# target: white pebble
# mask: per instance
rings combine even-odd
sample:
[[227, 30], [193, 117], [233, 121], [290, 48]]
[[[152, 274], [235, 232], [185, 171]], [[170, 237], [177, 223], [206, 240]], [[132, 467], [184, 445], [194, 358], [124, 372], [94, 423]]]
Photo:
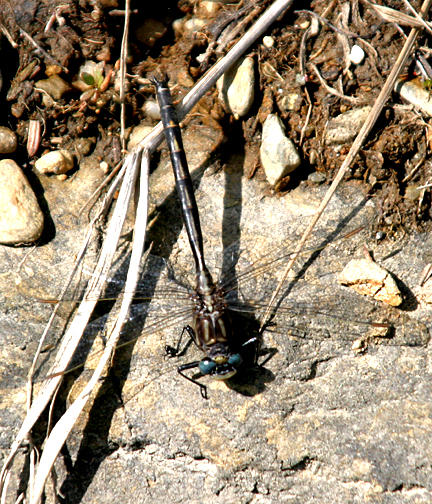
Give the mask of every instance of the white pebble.
[[197, 18], [189, 18], [184, 24], [184, 30], [185, 32], [194, 33], [194, 32], [202, 30], [206, 23], [204, 20]]
[[222, 76], [217, 82], [217, 87], [219, 91], [219, 98], [229, 111], [231, 111], [236, 119], [245, 115], [249, 111], [254, 99], [254, 86], [255, 82], [254, 69], [254, 59], [246, 56], [240, 65], [231, 69]]
[[105, 161], [101, 161], [99, 164], [100, 169], [106, 174], [109, 172], [109, 166], [107, 162]]
[[273, 114], [269, 114], [263, 125], [262, 137], [262, 141], [260, 149], [260, 154], [261, 162], [265, 172], [267, 180], [271, 185], [275, 185], [282, 178], [294, 170], [299, 166], [301, 161], [298, 153], [292, 141], [285, 136], [284, 128], [280, 118]]
[[73, 157], [68, 151], [64, 150], [59, 150], [55, 151], [52, 151], [44, 155], [35, 162], [35, 168], [39, 173], [44, 174], [63, 174], [71, 170], [74, 166], [74, 162]]
[[395, 85], [395, 91], [402, 95], [400, 96], [416, 107], [420, 109], [425, 113], [430, 116], [432, 116], [432, 106], [431, 93], [415, 80], [411, 81], [406, 81], [398, 80]]
[[359, 46], [355, 44], [355, 45], [352, 46], [349, 58], [352, 63], [356, 65], [360, 64], [364, 59], [365, 55], [365, 53], [363, 49]]
[[185, 21], [184, 18], [179, 18], [181, 19], [177, 19], [172, 22], [172, 28], [175, 34], [181, 34], [183, 30]]
[[263, 45], [267, 48], [272, 48], [274, 45], [275, 41], [273, 37], [269, 36], [264, 36], [263, 39]]
[[20, 167], [13, 160], [5, 159], [0, 162], [0, 243], [7, 244], [16, 244], [33, 242], [41, 236], [44, 224], [44, 218], [32, 189]]
[[148, 117], [153, 120], [160, 120], [161, 116], [160, 115], [160, 109], [158, 103], [154, 100], [147, 100], [144, 104], [142, 108], [146, 115]]

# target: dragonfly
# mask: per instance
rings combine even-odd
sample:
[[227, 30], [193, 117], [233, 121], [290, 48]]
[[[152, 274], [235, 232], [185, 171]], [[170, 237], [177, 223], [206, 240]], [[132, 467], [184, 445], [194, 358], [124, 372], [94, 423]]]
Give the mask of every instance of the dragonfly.
[[[169, 150], [176, 182], [177, 193], [181, 204], [182, 214], [187, 233], [195, 265], [196, 277], [194, 293], [191, 298], [194, 307], [192, 326], [186, 324], [185, 328], [192, 340], [206, 354], [203, 359], [178, 366], [178, 372], [188, 380], [200, 386], [202, 397], [207, 398], [206, 387], [183, 372], [189, 369], [198, 368], [201, 375], [211, 375], [214, 379], [226, 380], [234, 376], [243, 362], [241, 355], [238, 351], [233, 351], [233, 337], [231, 323], [227, 313], [224, 290], [215, 283], [205, 262], [204, 255], [203, 239], [198, 210], [179, 125], [166, 78], [159, 80], [154, 78], [164, 131]], [[170, 347], [171, 353], [179, 353], [174, 348]], [[255, 342], [254, 338], [243, 344], [249, 344]]]

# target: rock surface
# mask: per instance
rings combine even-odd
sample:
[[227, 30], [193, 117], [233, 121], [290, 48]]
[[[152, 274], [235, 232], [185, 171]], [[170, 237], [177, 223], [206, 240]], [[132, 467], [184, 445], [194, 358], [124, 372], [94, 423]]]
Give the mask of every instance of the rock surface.
[[[201, 353], [191, 346], [183, 357], [166, 359], [164, 347], [177, 341], [184, 322], [148, 326], [160, 312], [169, 313], [178, 296], [171, 291], [170, 300], [155, 302], [153, 315], [146, 320], [138, 304], [134, 306], [127, 339], [143, 335], [118, 353], [92, 404], [79, 419], [62, 458], [56, 465], [58, 486], [68, 502], [92, 502], [153, 503], [167, 500], [180, 503], [307, 503], [344, 504], [348, 502], [425, 503], [432, 499], [432, 431], [429, 424], [432, 413], [432, 373], [427, 343], [431, 334], [417, 319], [429, 324], [432, 309], [411, 303], [401, 310], [382, 306], [337, 284], [337, 274], [350, 257], [360, 257], [365, 240], [383, 266], [395, 273], [408, 292], [412, 292], [432, 244], [430, 236], [411, 237], [396, 246], [385, 239], [376, 244], [369, 226], [365, 231], [322, 249], [324, 245], [349, 230], [370, 222], [376, 212], [371, 201], [361, 196], [357, 187], [345, 186], [330, 204], [310, 244], [316, 249], [303, 257], [275, 317], [276, 325], [265, 330], [259, 368], [251, 365], [246, 373], [227, 383], [207, 380], [209, 400], [201, 399], [199, 389], [176, 373], [176, 366], [201, 358]], [[233, 264], [242, 272], [264, 255], [266, 261], [281, 257], [291, 250], [319, 203], [325, 188], [302, 186], [280, 198], [262, 197], [265, 184], [241, 177], [239, 156], [234, 156], [222, 172], [211, 168], [206, 155], [218, 140], [202, 127], [186, 129], [185, 142], [194, 177], [208, 264], [215, 276], [227, 277]], [[2, 424], [0, 435], [2, 454], [6, 452], [24, 412], [24, 376], [44, 320], [33, 300], [23, 320], [13, 298], [9, 298], [9, 323], [2, 326], [4, 346], [1, 362], [3, 382]], [[152, 225], [149, 240], [154, 243], [152, 253], [168, 257], [178, 279], [192, 270], [190, 251], [181, 221], [169, 163], [165, 155], [152, 177]], [[240, 283], [239, 296], [256, 300], [257, 311], [267, 301], [280, 273], [276, 263]], [[382, 317], [395, 323], [394, 337], [370, 343], [367, 353], [358, 356], [351, 349], [352, 341], [369, 330], [366, 321], [382, 321]], [[49, 279], [65, 275], [65, 258], [72, 256], [70, 238], [61, 249], [44, 256], [45, 273], [38, 276], [46, 291], [53, 288]], [[85, 369], [67, 381], [58, 398], [66, 407], [89, 377]], [[153, 257], [145, 277], [149, 283], [163, 280], [164, 262]], [[74, 229], [74, 220], [66, 217], [67, 227], [59, 226], [58, 235], [73, 238], [75, 248], [83, 226]], [[129, 237], [125, 232], [121, 250], [126, 251]], [[122, 279], [124, 272], [120, 267], [117, 272]], [[125, 260], [120, 254], [117, 267]]]
[[352, 141], [360, 130], [368, 115], [371, 109], [370, 105], [361, 108], [350, 110], [341, 114], [333, 119], [329, 121], [325, 138], [327, 144], [341, 144]]

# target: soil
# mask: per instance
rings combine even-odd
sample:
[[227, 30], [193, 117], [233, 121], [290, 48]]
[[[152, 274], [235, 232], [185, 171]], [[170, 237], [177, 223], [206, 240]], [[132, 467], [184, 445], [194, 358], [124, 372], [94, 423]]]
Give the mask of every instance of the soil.
[[[37, 118], [43, 125], [43, 135], [36, 158], [45, 151], [59, 148], [74, 149], [77, 139], [89, 138], [92, 151], [112, 169], [122, 158], [119, 130], [119, 94], [117, 74], [123, 20], [117, 0], [61, 2], [57, 1], [19, 0], [13, 4], [3, 0], [1, 10], [2, 22], [17, 46], [13, 49], [5, 36], [2, 41], [3, 67], [3, 86], [1, 99], [4, 104], [2, 123], [17, 132], [21, 148], [17, 154], [23, 167], [30, 169], [34, 161], [25, 150], [28, 120]], [[256, 94], [252, 110], [238, 122], [224, 111], [214, 90], [207, 95], [186, 120], [212, 125], [223, 132], [225, 141], [220, 156], [240, 144], [244, 153], [245, 174], [262, 178], [258, 153], [261, 124], [269, 113], [274, 112], [281, 117], [302, 158], [302, 169], [278, 184], [277, 192], [288, 191], [302, 183], [314, 171], [324, 173], [329, 184], [351, 146], [347, 144], [335, 148], [324, 141], [326, 126], [330, 119], [354, 106], [349, 101], [328, 93], [320, 83], [311, 66], [316, 65], [329, 86], [343, 90], [344, 95], [356, 99], [356, 106], [373, 103], [401, 49], [403, 41], [394, 25], [382, 21], [373, 10], [355, 1], [353, 11], [345, 30], [356, 35], [349, 39], [365, 47], [367, 56], [360, 65], [347, 65], [339, 32], [324, 23], [316, 36], [309, 36], [304, 44], [306, 86], [299, 84], [301, 46], [306, 27], [312, 18], [306, 11], [288, 13], [268, 30], [275, 42], [269, 49], [259, 42], [249, 51], [257, 63]], [[128, 81], [125, 99], [128, 126], [150, 121], [143, 110], [144, 103], [154, 95], [153, 87], [145, 82], [146, 77], [163, 72], [168, 74], [175, 99], [181, 98], [219, 56], [221, 30], [237, 27], [244, 20], [244, 27], [223, 50], [228, 49], [271, 2], [230, 2], [212, 15], [196, 2], [185, 0], [140, 8], [139, 2], [133, 2], [128, 49]], [[430, 192], [416, 188], [428, 184], [431, 173], [428, 120], [408, 107], [400, 107], [400, 97], [394, 94], [347, 177], [360, 181], [364, 192], [374, 197], [382, 212], [375, 226], [387, 232], [418, 229], [429, 230], [431, 221]], [[104, 85], [84, 93], [80, 88], [80, 68], [86, 61], [103, 62]], [[67, 92], [47, 105], [36, 82], [57, 72], [69, 86]], [[317, 0], [304, 7], [317, 14], [325, 13], [332, 26], [339, 26], [342, 9], [340, 3]], [[173, 33], [173, 20], [195, 17], [205, 20], [205, 27], [193, 32], [183, 29]], [[291, 92], [300, 95], [292, 110], [287, 110], [283, 98]], [[307, 122], [308, 100], [306, 90], [312, 104], [311, 116]], [[426, 45], [425, 38], [419, 37], [418, 48]], [[200, 64], [196, 57], [206, 52], [206, 56]], [[392, 2], [391, 7], [397, 10], [400, 2]], [[214, 50], [207, 50], [210, 42], [214, 42]], [[35, 50], [34, 42], [45, 52]], [[306, 123], [303, 140], [300, 133]]]

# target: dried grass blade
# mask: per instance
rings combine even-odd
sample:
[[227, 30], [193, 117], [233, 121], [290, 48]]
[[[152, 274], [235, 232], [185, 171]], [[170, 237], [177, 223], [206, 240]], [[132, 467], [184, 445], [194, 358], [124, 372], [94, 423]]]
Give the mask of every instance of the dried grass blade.
[[37, 504], [42, 494], [47, 479], [58, 455], [72, 428], [87, 402], [93, 389], [98, 382], [105, 368], [109, 364], [118, 342], [122, 328], [127, 317], [139, 276], [140, 261], [143, 254], [147, 221], [141, 217], [148, 214], [148, 186], [149, 164], [149, 152], [142, 156], [140, 184], [140, 195], [135, 222], [133, 246], [130, 265], [127, 276], [125, 287], [126, 292], [123, 297], [117, 319], [108, 339], [106, 347], [91, 378], [83, 390], [58, 421], [46, 440], [36, 475], [32, 498], [29, 504]]
[[[108, 228], [109, 238], [105, 240], [94, 275], [86, 291], [88, 299], [84, 299], [79, 306], [76, 314], [65, 334], [52, 369], [50, 370], [49, 375], [53, 375], [64, 372], [67, 368], [100, 295], [109, 269], [111, 265], [117, 244], [126, 215], [127, 206], [134, 188], [138, 170], [133, 164], [135, 158], [131, 158], [129, 168], [126, 173], [119, 195], [118, 201]], [[0, 492], [3, 496], [4, 481], [11, 467], [13, 460], [21, 445], [27, 438], [33, 426], [50, 401], [62, 378], [60, 374], [47, 380], [32, 404], [11, 447], [10, 453], [5, 462], [0, 475]]]
[[396, 10], [389, 7], [379, 5], [369, 2], [367, 2], [369, 6], [373, 8], [382, 19], [388, 22], [397, 23], [401, 25], [419, 29], [424, 27], [424, 20], [423, 22], [419, 20], [415, 17]]

